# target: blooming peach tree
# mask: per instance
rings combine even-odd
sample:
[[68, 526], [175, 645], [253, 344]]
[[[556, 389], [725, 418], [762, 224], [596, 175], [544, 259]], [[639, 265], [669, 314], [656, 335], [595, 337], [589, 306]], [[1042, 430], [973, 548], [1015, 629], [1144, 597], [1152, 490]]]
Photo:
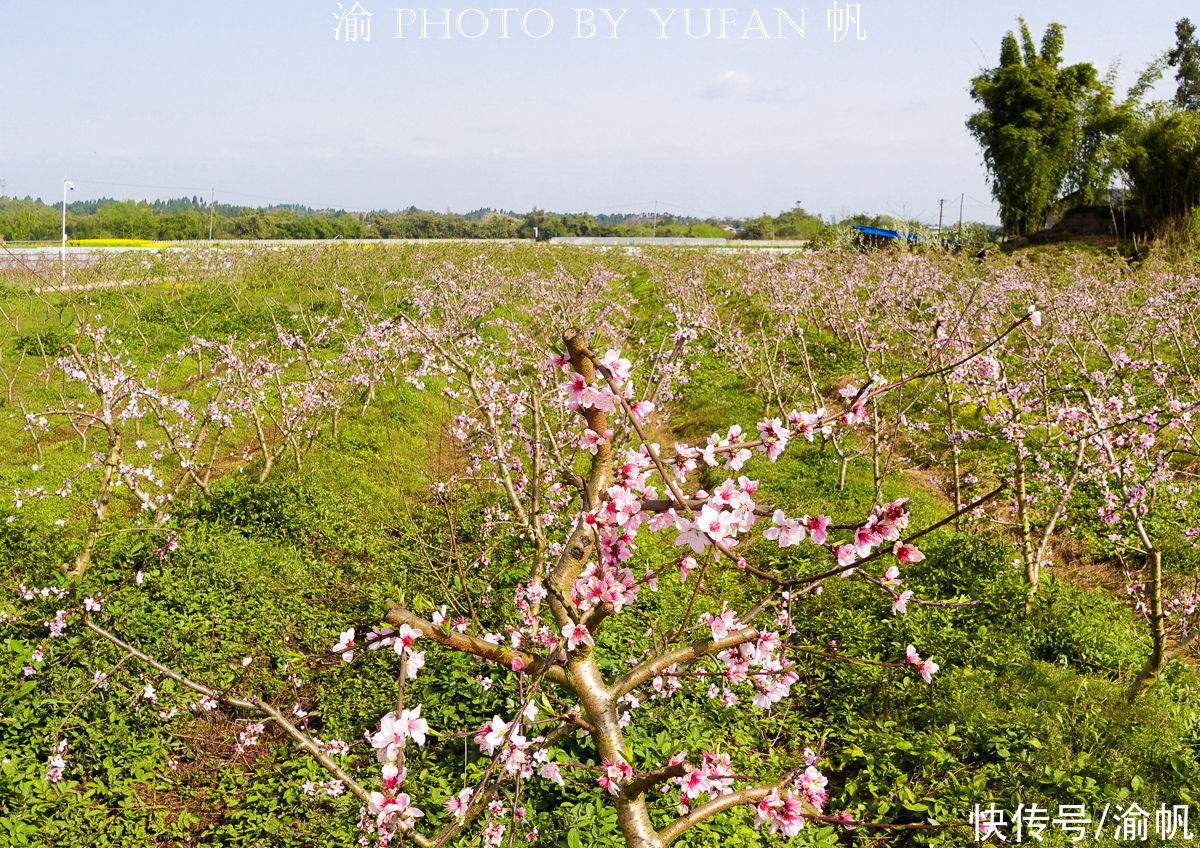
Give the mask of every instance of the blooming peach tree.
[[[616, 349], [594, 352], [580, 331], [567, 332], [556, 351], [521, 381], [504, 378], [482, 343], [451, 348], [424, 329], [413, 337], [426, 368], [450, 375], [447, 394], [464, 403], [457, 428], [472, 457], [470, 473], [496, 482], [509, 504], [490, 531], [522, 533], [532, 551], [527, 575], [513, 590], [510, 619], [491, 614], [500, 606], [493, 600], [485, 613], [464, 594], [433, 610], [394, 604], [381, 626], [361, 635], [356, 627], [342, 633], [332, 651], [349, 663], [360, 649], [392, 649], [398, 656], [398, 702], [368, 737], [381, 765], [374, 789], [363, 788], [363, 841], [385, 844], [402, 837], [422, 846], [444, 845], [478, 821], [487, 846], [538, 835], [519, 800], [523, 781], [588, 782], [613, 805], [625, 845], [669, 846], [692, 828], [725, 811], [746, 808], [756, 826], [795, 836], [809, 820], [866, 827], [847, 813], [827, 809], [828, 783], [812, 750], [771, 776], [737, 774], [727, 752], [686, 750], [657, 762], [633, 748], [629, 731], [641, 721], [642, 706], [692, 686], [733, 710], [770, 711], [791, 695], [806, 655], [863, 662], [804, 644], [792, 616], [793, 602], [830, 578], [860, 576], [886, 593], [895, 616], [921, 600], [903, 586], [903, 567], [924, 558], [910, 529], [906, 498], [880, 504], [863, 516], [796, 515], [762, 502], [744, 466], [756, 454], [776, 462], [794, 439], [811, 442], [827, 429], [861, 426], [868, 403], [892, 388], [866, 386], [851, 396], [843, 409], [826, 415], [796, 410], [690, 444], [664, 449], [654, 438], [655, 405], [640, 391], [633, 362]], [[513, 688], [515, 709], [473, 728], [434, 727], [405, 696], [406, 681], [433, 673], [426, 654], [446, 650], [484, 660]], [[441, 735], [465, 737], [488, 763], [477, 780], [447, 799], [426, 798], [406, 767], [406, 751]], [[640, 641], [608, 637], [619, 621], [636, 617], [640, 602], [677, 573], [686, 611], [679, 622], [651, 622]], [[740, 551], [757, 535], [781, 547], [812, 546], [827, 562], [813, 573], [799, 574], [752, 565]], [[727, 570], [746, 590], [700, 613], [706, 579]], [[878, 665], [905, 668], [930, 683], [940, 664], [910, 644], [904, 655]], [[631, 562], [640, 546], [668, 545], [678, 553], [668, 565], [635, 573]], [[592, 749], [593, 763], [577, 762], [566, 753], [581, 746]], [[474, 568], [488, 572], [490, 559], [481, 555]], [[1033, 319], [1026, 314], [1005, 332]], [[976, 509], [995, 492], [964, 508]]]

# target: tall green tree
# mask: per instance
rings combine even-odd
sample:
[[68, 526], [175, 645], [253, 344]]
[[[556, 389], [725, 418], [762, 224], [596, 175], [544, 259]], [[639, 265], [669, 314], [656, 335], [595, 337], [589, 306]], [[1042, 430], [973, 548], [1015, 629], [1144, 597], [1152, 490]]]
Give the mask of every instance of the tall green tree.
[[521, 224], [518, 228], [518, 236], [522, 238], [536, 238], [540, 240], [567, 235], [562, 216], [536, 208], [524, 216]]
[[1164, 109], [1158, 114], [1147, 119], [1136, 134], [1126, 169], [1130, 181], [1146, 222], [1153, 228], [1183, 220], [1200, 204], [1200, 114], [1195, 111]]
[[1168, 64], [1176, 69], [1177, 87], [1174, 102], [1180, 108], [1195, 112], [1200, 111], [1200, 45], [1197, 41], [1195, 27], [1188, 18], [1182, 18], [1176, 24], [1176, 46], [1167, 53]]
[[1105, 164], [1102, 140], [1112, 116], [1111, 88], [1088, 62], [1062, 67], [1063, 25], [1053, 22], [1045, 29], [1040, 48], [1036, 47], [1024, 19], [1019, 19], [1019, 37], [1010, 30], [1002, 40], [999, 65], [976, 76], [971, 82], [971, 95], [981, 110], [968, 118], [967, 127], [982, 147], [994, 197], [999, 203], [1006, 233], [1025, 236], [1041, 227], [1047, 213], [1055, 206], [1069, 175], [1071, 194], [1090, 199], [1106, 188], [1113, 169]]

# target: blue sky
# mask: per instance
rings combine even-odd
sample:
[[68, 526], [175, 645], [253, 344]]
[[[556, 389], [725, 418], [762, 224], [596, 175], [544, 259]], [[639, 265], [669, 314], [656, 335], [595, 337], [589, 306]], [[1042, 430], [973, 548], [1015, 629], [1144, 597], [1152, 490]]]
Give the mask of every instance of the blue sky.
[[[64, 173], [77, 185], [76, 197], [152, 198], [216, 192], [218, 201], [247, 205], [289, 202], [363, 210], [409, 206], [463, 212], [480, 207], [603, 212], [653, 210], [705, 217], [779, 212], [797, 203], [830, 217], [865, 211], [937, 220], [939, 198], [945, 198], [947, 220], [956, 219], [961, 195], [966, 219], [996, 220], [978, 150], [964, 128], [970, 76], [995, 63], [1001, 37], [1023, 13], [1037, 38], [1051, 19], [1066, 25], [1066, 60], [1118, 65], [1121, 91], [1146, 63], [1173, 43], [1174, 21], [1188, 14], [1200, 19], [1193, 3], [1163, 0], [1135, 5], [1117, 1], [1018, 3], [1005, 0], [863, 0], [840, 41], [827, 29], [832, 2], [669, 5], [465, 2], [450, 6], [450, 38], [445, 38], [442, 7], [428, 10], [429, 38], [420, 38], [420, 11], [398, 12], [403, 0], [361, 0], [371, 14], [371, 40], [346, 41], [333, 0], [225, 0], [171, 5], [147, 0], [3, 0], [0, 63], [8, 84], [0, 130], [0, 176], [9, 195], [58, 198]], [[579, 8], [591, 10], [599, 27], [592, 39], [576, 22]], [[805, 26], [803, 39], [785, 21], [781, 34], [777, 8]], [[614, 37], [600, 8], [621, 19]]]

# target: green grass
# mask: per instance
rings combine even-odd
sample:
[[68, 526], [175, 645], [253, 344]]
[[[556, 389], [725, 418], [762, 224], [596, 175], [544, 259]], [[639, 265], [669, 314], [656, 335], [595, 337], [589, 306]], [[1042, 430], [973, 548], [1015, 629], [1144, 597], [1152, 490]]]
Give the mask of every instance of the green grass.
[[[793, 601], [797, 644], [893, 663], [911, 642], [943, 666], [932, 688], [905, 671], [795, 654], [801, 676], [794, 697], [759, 719], [708, 698], [708, 681], [687, 684], [672, 701], [645, 700], [628, 740], [636, 763], [649, 767], [680, 751], [728, 751], [739, 773], [778, 771], [809, 747], [822, 748], [833, 810], [892, 822], [960, 821], [975, 803], [1141, 803], [1193, 803], [1200, 780], [1200, 683], [1191, 667], [1175, 663], [1147, 696], [1130, 705], [1124, 696], [1147, 647], [1125, 606], [1106, 593], [1049, 580], [1028, 613], [1010, 539], [940, 530], [920, 542], [928, 559], [905, 570], [905, 585], [926, 599], [979, 602], [960, 607], [917, 607], [895, 617], [887, 596], [862, 582], [834, 579]], [[510, 537], [483, 539], [473, 528], [498, 493], [486, 487], [445, 500], [428, 488], [457, 462], [445, 432], [453, 407], [432, 378], [427, 390], [385, 383], [363, 415], [349, 405], [335, 439], [326, 425], [301, 473], [289, 466], [259, 485], [256, 462], [228, 461], [208, 498], [190, 489], [173, 508], [180, 549], [164, 559], [153, 554], [163, 535], [132, 533], [108, 537], [76, 597], [106, 597], [99, 619], [139, 648], [216, 687], [252, 690], [285, 709], [303, 703], [317, 735], [354, 743], [346, 766], [368, 775], [375, 757], [361, 737], [395, 704], [395, 655], [365, 651], [350, 665], [328, 653], [343, 628], [375, 626], [391, 598], [425, 613], [460, 590], [451, 552], [489, 550], [494, 570], [467, 569], [461, 580], [497, 605], [480, 613], [485, 627], [500, 628], [515, 584], [526, 577], [528, 545]], [[357, 802], [309, 798], [298, 787], [327, 777], [275, 731], [245, 754], [233, 748], [249, 717], [221, 710], [167, 722], [139, 698], [142, 670], [74, 623], [28, 682], [21, 677], [55, 602], [18, 602], [12, 592], [0, 596], [0, 611], [20, 617], [0, 632], [0, 846], [353, 845]], [[338, 314], [336, 286], [352, 286], [375, 304], [387, 299], [386, 280], [413, 280], [443, 261], [468, 266], [478, 248], [452, 247], [245, 253], [230, 270], [210, 279], [180, 255], [155, 258], [149, 275], [188, 279], [187, 286], [90, 293], [87, 312], [114, 322], [137, 362], [161, 365], [163, 386], [179, 386], [196, 372], [196, 361], [164, 362], [193, 335], [253, 337], [279, 322], [296, 332], [300, 315]], [[53, 430], [37, 459], [17, 406], [53, 402], [64, 386], [37, 375], [73, 335], [76, 316], [5, 288], [0, 301], [20, 325], [1, 341], [4, 364], [21, 362], [11, 404], [0, 387], [0, 493], [67, 477], [87, 455], [68, 428]], [[464, 785], [462, 737], [489, 717], [514, 711], [509, 673], [430, 646], [426, 670], [408, 690], [438, 734], [409, 760], [414, 790], [432, 818], [438, 801]], [[858, 520], [875, 501], [869, 456], [853, 460], [842, 492], [833, 449], [797, 439], [778, 464], [754, 457], [742, 472], [760, 482], [763, 499], [796, 514], [829, 512], [837, 522]], [[78, 537], [52, 522], [83, 510], [29, 498], [19, 511], [0, 494], [0, 583], [65, 586], [57, 566], [72, 554]], [[672, 407], [678, 440], [699, 440], [736, 422], [749, 429], [765, 409], [749, 382], [706, 354]], [[558, 790], [534, 780], [521, 796], [541, 821], [542, 845], [616, 846], [613, 809], [584, 784]], [[642, 590], [636, 613], [613, 620], [598, 637], [615, 675], [633, 655], [625, 641], [684, 622], [696, 579], [682, 588], [672, 569], [656, 594]], [[580, 277], [613, 262], [637, 302], [633, 320], [648, 328], [670, 298], [659, 269], [622, 256], [565, 252], [561, 264]], [[933, 469], [889, 473], [881, 483], [884, 499], [909, 498], [916, 529], [947, 515], [947, 499], [922, 481]], [[738, 810], [687, 836], [688, 846], [780, 845]], [[750, 596], [744, 573], [717, 565], [696, 597], [693, 615]], [[824, 554], [758, 542], [746, 555], [759, 568], [810, 569]], [[815, 376], [824, 388], [855, 370], [854, 350], [830, 335]], [[487, 260], [515, 274], [553, 263], [531, 246], [488, 247]], [[677, 552], [667, 538], [640, 538], [633, 572], [670, 565]], [[873, 845], [865, 836], [811, 827], [793, 845]], [[41, 780], [55, 739], [69, 740], [67, 779], [55, 786]], [[932, 832], [890, 837], [887, 845], [968, 845], [969, 835]], [[186, 707], [194, 697], [174, 684], [155, 679], [160, 708]], [[1195, 552], [1182, 547], [1171, 556], [1180, 575], [1195, 571]], [[585, 763], [595, 752], [572, 740], [565, 755]], [[1004, 456], [982, 444], [971, 447], [998, 469]], [[483, 766], [471, 745], [465, 773], [477, 777]], [[96, 670], [109, 673], [107, 689], [91, 689]], [[105, 273], [126, 273], [135, 266], [117, 258]], [[207, 391], [202, 380], [187, 392], [199, 403]]]

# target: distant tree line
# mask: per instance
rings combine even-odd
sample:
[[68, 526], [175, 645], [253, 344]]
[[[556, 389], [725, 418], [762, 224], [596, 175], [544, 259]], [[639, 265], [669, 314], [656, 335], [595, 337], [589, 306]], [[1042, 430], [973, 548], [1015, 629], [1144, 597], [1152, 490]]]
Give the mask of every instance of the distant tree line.
[[[755, 219], [700, 219], [673, 215], [557, 213], [536, 209], [524, 214], [481, 209], [462, 215], [409, 208], [401, 211], [348, 212], [344, 210], [322, 210], [296, 205], [251, 208], [218, 203], [211, 208], [202, 197], [149, 201], [105, 199], [75, 201], [67, 205], [67, 231], [69, 239], [138, 239], [156, 241], [199, 240], [213, 239], [298, 239], [371, 238], [546, 239], [561, 236], [689, 237], [763, 239], [812, 239], [827, 225], [820, 218], [797, 207], [774, 216], [765, 214]], [[57, 241], [61, 234], [61, 206], [37, 199], [0, 196], [0, 239], [7, 241]]]

